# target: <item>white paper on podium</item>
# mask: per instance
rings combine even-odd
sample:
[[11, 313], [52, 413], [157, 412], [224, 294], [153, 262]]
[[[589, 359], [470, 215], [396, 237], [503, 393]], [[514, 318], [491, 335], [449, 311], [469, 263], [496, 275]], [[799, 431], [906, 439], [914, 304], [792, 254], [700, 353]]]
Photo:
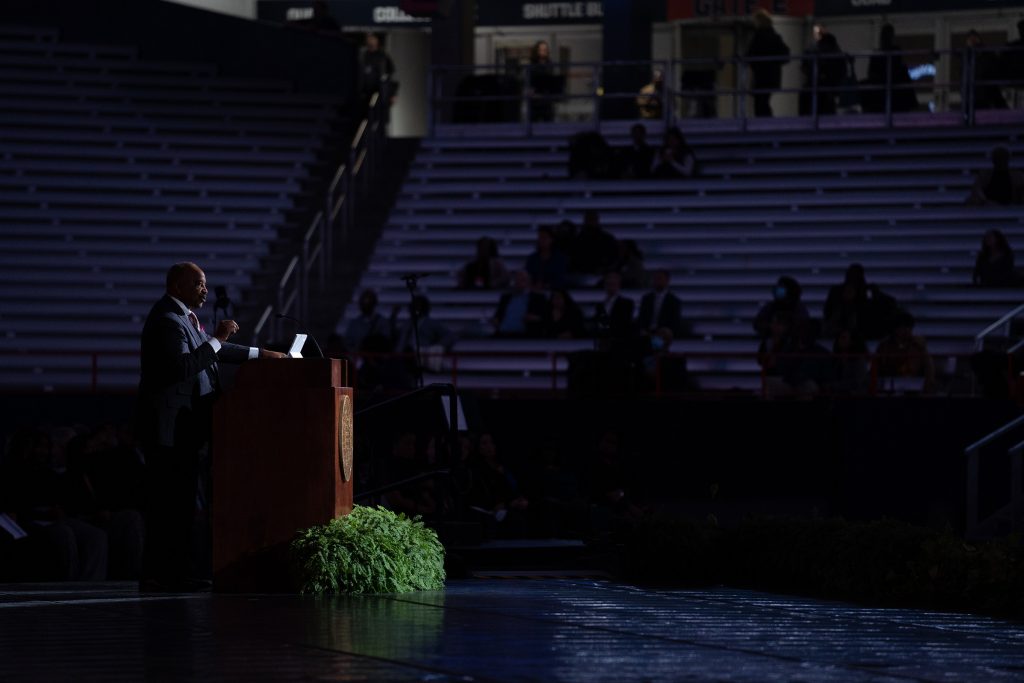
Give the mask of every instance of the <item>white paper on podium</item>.
[[302, 358], [301, 352], [307, 338], [307, 334], [296, 334], [287, 355], [292, 358]]

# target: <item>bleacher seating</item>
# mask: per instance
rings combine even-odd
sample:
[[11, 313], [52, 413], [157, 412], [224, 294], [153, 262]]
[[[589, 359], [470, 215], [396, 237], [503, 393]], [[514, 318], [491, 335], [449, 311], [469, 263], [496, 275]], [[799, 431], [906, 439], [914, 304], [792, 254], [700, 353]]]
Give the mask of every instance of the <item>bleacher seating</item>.
[[[570, 219], [579, 224], [584, 209], [598, 209], [603, 226], [619, 238], [637, 240], [648, 269], [663, 267], [673, 272], [672, 290], [684, 300], [684, 314], [693, 324], [694, 338], [676, 341], [671, 350], [693, 354], [735, 354], [734, 358], [693, 356], [688, 362], [703, 388], [757, 388], [759, 381], [751, 321], [778, 276], [788, 274], [801, 281], [811, 313], [819, 316], [829, 286], [839, 283], [850, 262], [864, 263], [869, 278], [917, 316], [917, 331], [926, 337], [942, 372], [964, 371], [953, 357], [971, 352], [974, 334], [1020, 302], [1020, 291], [974, 288], [969, 283], [982, 232], [999, 227], [1017, 247], [1024, 244], [1024, 211], [1019, 208], [980, 208], [964, 205], [975, 171], [989, 165], [985, 154], [996, 144], [1008, 145], [1020, 158], [1024, 149], [1019, 127], [923, 128], [738, 133], [734, 132], [688, 133], [701, 164], [702, 177], [691, 180], [588, 181], [567, 179], [567, 134], [556, 130], [527, 137], [517, 126], [466, 127], [446, 129], [424, 143], [360, 286], [378, 289], [382, 313], [409, 301], [400, 275], [411, 271], [431, 274], [422, 283], [432, 303], [432, 317], [462, 331], [456, 370], [459, 386], [496, 389], [565, 387], [566, 353], [593, 347], [590, 340], [507, 340], [490, 338], [484, 321], [493, 315], [499, 293], [456, 290], [456, 272], [473, 254], [475, 240], [484, 234], [497, 239], [505, 265], [519, 268], [533, 248], [536, 227]], [[572, 292], [589, 315], [602, 295], [596, 287]], [[611, 145], [626, 144], [629, 124], [605, 130]], [[655, 145], [661, 131], [649, 126], [649, 138]], [[638, 301], [643, 291], [626, 292]], [[552, 381], [553, 363], [560, 374]]]
[[[219, 77], [214, 65], [144, 62], [133, 48], [62, 43], [54, 30], [0, 26], [0, 355], [0, 387], [89, 388], [95, 359], [102, 387], [129, 387], [137, 383], [139, 331], [149, 307], [162, 292], [164, 271], [175, 260], [197, 260], [206, 270], [210, 286], [223, 284], [236, 302], [248, 287], [275, 240], [286, 239], [302, 217], [312, 175], [323, 161], [317, 155], [336, 134], [340, 114], [338, 98], [292, 92], [287, 82]], [[212, 321], [212, 310], [202, 312], [208, 326]]]

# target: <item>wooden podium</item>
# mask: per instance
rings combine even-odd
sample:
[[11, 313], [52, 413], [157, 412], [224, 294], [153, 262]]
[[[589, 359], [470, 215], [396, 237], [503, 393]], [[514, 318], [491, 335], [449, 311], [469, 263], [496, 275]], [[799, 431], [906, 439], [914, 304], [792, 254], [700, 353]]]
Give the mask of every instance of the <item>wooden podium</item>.
[[222, 591], [288, 590], [287, 549], [296, 532], [352, 511], [352, 435], [353, 393], [347, 382], [347, 362], [335, 359], [276, 359], [248, 361], [240, 366], [233, 388], [223, 396], [214, 409], [212, 518], [214, 590]]

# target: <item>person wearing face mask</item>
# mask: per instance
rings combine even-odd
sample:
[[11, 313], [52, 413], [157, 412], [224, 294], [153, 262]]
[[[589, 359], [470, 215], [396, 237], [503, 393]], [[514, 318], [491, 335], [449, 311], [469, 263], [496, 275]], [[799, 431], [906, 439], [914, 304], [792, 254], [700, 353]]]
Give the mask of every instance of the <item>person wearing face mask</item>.
[[782, 276], [778, 280], [772, 290], [772, 300], [762, 306], [754, 320], [753, 327], [758, 336], [763, 340], [771, 336], [771, 322], [776, 313], [784, 312], [788, 314], [794, 326], [809, 318], [809, 313], [801, 300], [802, 290], [799, 284], [794, 278], [787, 276]]
[[227, 341], [240, 330], [234, 320], [220, 320], [211, 336], [202, 326], [196, 311], [204, 306], [208, 293], [204, 272], [195, 263], [177, 263], [170, 268], [166, 277], [166, 293], [153, 306], [143, 327], [141, 341], [141, 376], [138, 395], [138, 434], [146, 462], [147, 520], [143, 589], [162, 591], [189, 591], [206, 587], [203, 581], [192, 575], [191, 559], [201, 452], [207, 448], [211, 437], [213, 405], [221, 390], [217, 362], [240, 363], [252, 358], [285, 358], [283, 353], [235, 344]]
[[671, 348], [674, 338], [673, 331], [667, 327], [659, 327], [646, 336], [646, 349], [639, 366], [642, 373], [641, 384], [648, 392], [657, 389], [663, 392], [675, 393], [694, 388], [689, 385], [687, 371], [686, 358], [680, 355], [672, 355]]

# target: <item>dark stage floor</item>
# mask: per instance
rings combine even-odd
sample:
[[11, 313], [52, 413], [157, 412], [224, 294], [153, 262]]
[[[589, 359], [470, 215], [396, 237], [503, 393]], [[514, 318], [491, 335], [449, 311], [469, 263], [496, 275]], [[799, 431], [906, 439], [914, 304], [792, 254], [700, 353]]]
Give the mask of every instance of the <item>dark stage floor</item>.
[[1024, 625], [956, 614], [869, 608], [735, 590], [657, 591], [586, 580], [452, 580], [446, 591], [398, 596], [316, 598], [289, 596], [199, 594], [186, 596], [141, 595], [128, 584], [0, 586], [0, 681], [280, 680], [393, 681], [993, 681], [1024, 679]]

